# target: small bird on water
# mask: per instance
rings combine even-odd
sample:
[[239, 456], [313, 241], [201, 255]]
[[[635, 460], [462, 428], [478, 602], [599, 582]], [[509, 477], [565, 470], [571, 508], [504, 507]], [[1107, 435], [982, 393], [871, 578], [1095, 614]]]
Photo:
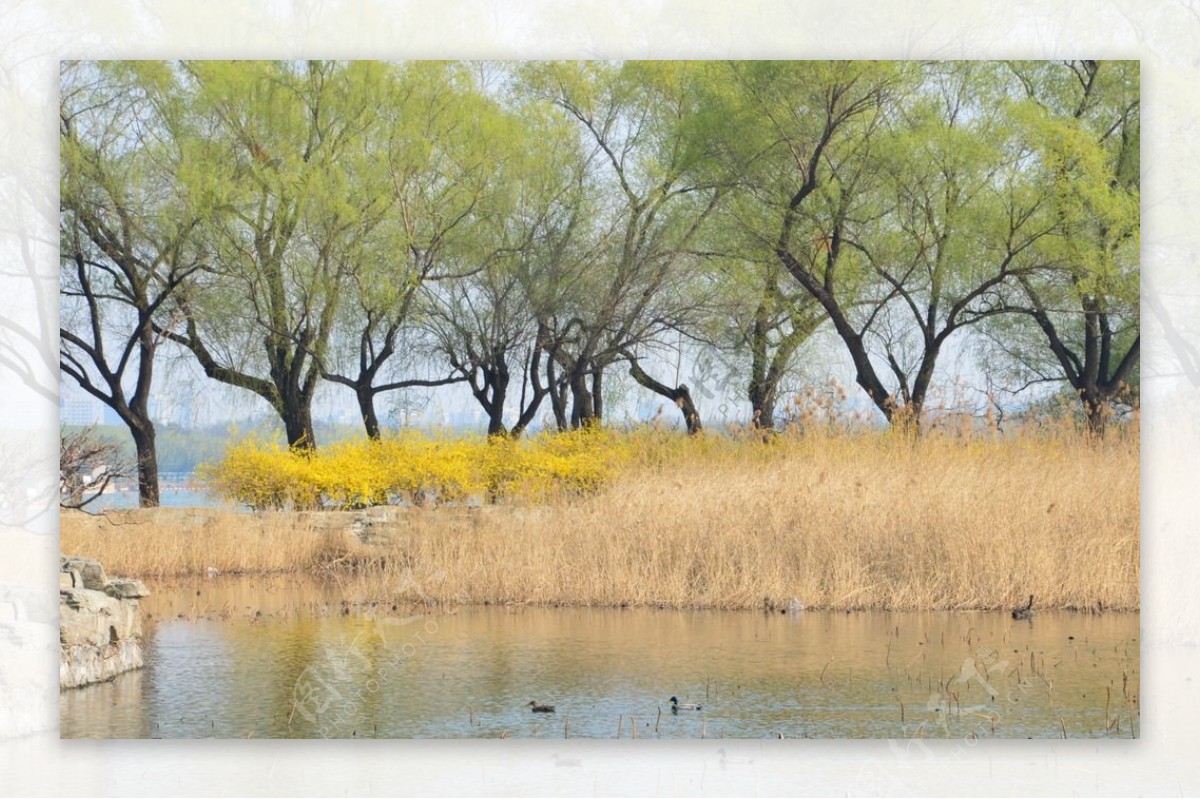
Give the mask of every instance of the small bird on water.
[[701, 710], [702, 706], [699, 704], [680, 704], [676, 696], [672, 696], [670, 700], [672, 712], [677, 712], [680, 710]]
[[1030, 595], [1028, 601], [1025, 606], [1013, 609], [1011, 615], [1014, 620], [1031, 620], [1034, 614], [1032, 609], [1033, 601], [1033, 595]]
[[555, 705], [549, 705], [539, 704], [534, 701], [530, 701], [528, 705], [534, 713], [555, 713]]

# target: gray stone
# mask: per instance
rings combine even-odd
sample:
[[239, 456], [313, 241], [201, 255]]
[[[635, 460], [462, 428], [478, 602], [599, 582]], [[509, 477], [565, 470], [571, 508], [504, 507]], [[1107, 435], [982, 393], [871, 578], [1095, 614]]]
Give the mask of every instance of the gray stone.
[[82, 587], [88, 589], [102, 591], [108, 581], [102, 565], [95, 560], [78, 557], [67, 557], [61, 561], [60, 571], [73, 571], [78, 572], [82, 579]]
[[150, 593], [142, 581], [134, 579], [118, 578], [111, 578], [104, 591], [110, 596], [120, 599], [134, 599], [146, 597]]
[[368, 524], [395, 524], [398, 520], [398, 512], [396, 508], [391, 506], [381, 505], [367, 508], [361, 514], [364, 521]]
[[122, 672], [143, 666], [142, 644], [143, 631], [137, 598], [149, 595], [145, 585], [139, 580], [116, 578], [108, 581], [101, 565], [95, 561], [81, 558], [63, 558], [62, 574], [68, 577], [72, 587], [66, 587], [68, 581], [60, 577], [59, 631], [60, 635], [60, 688], [69, 688], [112, 679]]
[[119, 600], [103, 592], [84, 588], [60, 590], [60, 597], [63, 603], [69, 608], [86, 614], [112, 616], [119, 608]]

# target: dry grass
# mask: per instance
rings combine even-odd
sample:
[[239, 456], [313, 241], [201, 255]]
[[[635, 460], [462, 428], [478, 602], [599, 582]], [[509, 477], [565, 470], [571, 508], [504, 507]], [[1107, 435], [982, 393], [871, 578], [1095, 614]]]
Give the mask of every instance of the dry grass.
[[891, 434], [786, 437], [769, 445], [711, 437], [698, 443], [648, 436], [639, 441], [635, 465], [602, 494], [542, 505], [400, 510], [387, 542], [363, 545], [347, 530], [355, 514], [239, 514], [206, 510], [130, 512], [116, 523], [74, 514], [63, 515], [62, 551], [99, 558], [111, 572], [147, 577], [204, 572], [209, 566], [225, 571], [328, 570], [349, 577], [347, 591], [361, 599], [432, 599], [467, 602], [739, 608], [781, 607], [794, 597], [810, 608], [981, 609], [1011, 606], [1032, 593], [1038, 606], [1131, 610], [1139, 608], [1139, 461], [1136, 428], [1111, 434], [1101, 445], [1034, 434], [1007, 440], [933, 435], [916, 442]]
[[210, 567], [224, 573], [265, 573], [304, 570], [325, 559], [343, 537], [328, 530], [333, 519], [323, 520], [315, 514], [293, 513], [246, 514], [214, 509], [159, 508], [113, 511], [95, 515], [74, 511], [62, 512], [60, 549], [63, 553], [98, 558], [110, 574], [152, 578], [204, 574]]

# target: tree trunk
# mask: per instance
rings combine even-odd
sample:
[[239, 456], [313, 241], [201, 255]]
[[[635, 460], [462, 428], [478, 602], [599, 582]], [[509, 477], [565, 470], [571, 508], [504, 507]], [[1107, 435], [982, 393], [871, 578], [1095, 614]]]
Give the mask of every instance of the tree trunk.
[[752, 411], [752, 425], [757, 429], [768, 431], [775, 429], [775, 416], [776, 394], [773, 388], [760, 385], [756, 385], [752, 383], [750, 388], [749, 395]]
[[[787, 269], [822, 307], [833, 324], [835, 331], [845, 346], [855, 368], [856, 382], [864, 391], [890, 424], [893, 420], [896, 407], [894, 400], [876, 373], [862, 335], [854, 329], [834, 295], [825, 289], [790, 252], [782, 248], [776, 248], [776, 255]], [[827, 258], [831, 264], [837, 259], [840, 246], [840, 229], [835, 228]]]
[[904, 405], [897, 408], [892, 421], [894, 425], [898, 424], [904, 427], [905, 431], [917, 436], [921, 436], [922, 430], [924, 406], [927, 400], [929, 388], [932, 384], [936, 363], [940, 353], [940, 345], [927, 342], [925, 352], [913, 382], [911, 394]]
[[503, 402], [488, 409], [488, 423], [487, 436], [507, 435], [508, 432], [503, 419]]
[[134, 442], [137, 461], [139, 504], [142, 508], [158, 507], [160, 503], [160, 495], [155, 442], [154, 424], [147, 419], [136, 425], [130, 425], [130, 431]]
[[755, 355], [755, 362], [753, 366], [751, 379], [748, 388], [748, 397], [752, 411], [752, 426], [761, 430], [773, 430], [775, 426], [775, 409], [777, 390], [777, 385], [772, 383], [769, 379], [765, 369], [760, 371], [757, 352]]
[[[506, 364], [501, 360], [496, 366], [480, 365], [469, 373], [468, 382], [474, 397], [486, 414], [488, 421], [487, 433], [489, 437], [499, 435], [507, 435], [507, 429], [504, 423], [505, 402], [510, 381], [510, 375]], [[482, 383], [477, 382], [482, 377]]]
[[554, 359], [551, 355], [547, 360], [546, 368], [547, 372], [547, 389], [549, 393], [553, 413], [555, 417], [557, 427], [560, 432], [568, 430], [569, 426], [566, 405], [566, 387], [563, 380], [559, 377], [555, 368]]
[[368, 438], [372, 440], [379, 440], [381, 436], [381, 431], [374, 405], [374, 393], [368, 386], [358, 385], [355, 390], [360, 412]]
[[571, 426], [575, 429], [591, 426], [595, 423], [595, 412], [592, 392], [588, 388], [587, 376], [578, 366], [571, 378], [570, 385], [573, 400], [571, 416]]
[[628, 352], [622, 352], [630, 366], [630, 374], [640, 385], [674, 402], [683, 415], [687, 431], [691, 436], [703, 431], [700, 415], [694, 403], [688, 387], [682, 384], [673, 389], [653, 378], [642, 369], [636, 357]]
[[316, 449], [314, 432], [311, 415], [311, 402], [301, 400], [293, 403], [287, 403], [281, 413], [289, 448], [296, 451], [312, 452]]
[[675, 391], [675, 401], [684, 417], [688, 433], [694, 435], [703, 431], [700, 416], [691, 396], [689, 389], [685, 384], [681, 384]]
[[311, 404], [319, 372], [312, 368], [302, 379], [297, 364], [285, 364], [287, 354], [282, 347], [268, 354], [271, 361], [270, 379], [253, 376], [219, 364], [199, 337], [195, 320], [185, 307], [187, 331], [185, 335], [157, 325], [153, 327], [154, 332], [189, 349], [196, 357], [206, 375], [222, 383], [251, 391], [270, 403], [284, 424], [289, 447], [295, 450], [316, 450], [311, 416]]
[[1083, 404], [1087, 435], [1101, 439], [1105, 434], [1108, 418], [1114, 413], [1113, 404], [1138, 364], [1140, 357], [1140, 333], [1134, 340], [1114, 368], [1113, 361], [1114, 333], [1107, 315], [1097, 308], [1096, 302], [1084, 296], [1082, 304], [1083, 318], [1083, 345], [1081, 352], [1073, 351], [1066, 340], [1060, 335], [1038, 293], [1029, 281], [1022, 279], [1021, 284], [1031, 305], [1022, 311], [1031, 316], [1042, 330], [1066, 380], [1078, 394]]
[[751, 376], [748, 388], [748, 396], [752, 411], [752, 426], [758, 429], [769, 430], [774, 428], [774, 391], [767, 381], [767, 353], [769, 329], [768, 307], [765, 299], [759, 303], [755, 313], [755, 321], [750, 334], [750, 344], [752, 357]]
[[1106, 431], [1107, 421], [1111, 413], [1109, 399], [1103, 392], [1093, 389], [1085, 389], [1080, 392], [1084, 408], [1087, 435], [1094, 439], [1102, 439]]
[[[531, 353], [522, 384], [521, 396], [518, 419], [508, 434], [515, 439], [520, 438], [527, 427], [532, 423], [543, 400], [548, 392], [548, 388], [542, 384], [539, 371], [541, 344], [538, 343]], [[532, 395], [526, 403], [526, 386], [532, 388]], [[539, 343], [543, 340], [539, 334]]]
[[602, 390], [603, 382], [603, 367], [597, 366], [592, 376], [592, 384], [591, 391], [593, 410], [593, 418], [596, 423], [601, 423], [603, 419], [603, 394]]
[[488, 414], [488, 436], [501, 435], [507, 435], [507, 429], [503, 419], [510, 377], [507, 366], [502, 359], [497, 359], [495, 368], [484, 369], [485, 383], [485, 391], [490, 392], [490, 401], [485, 405], [485, 409]]

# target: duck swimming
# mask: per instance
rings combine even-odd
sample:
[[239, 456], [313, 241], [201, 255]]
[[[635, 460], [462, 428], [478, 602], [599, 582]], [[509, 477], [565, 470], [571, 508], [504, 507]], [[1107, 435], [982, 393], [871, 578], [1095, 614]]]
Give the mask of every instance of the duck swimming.
[[539, 704], [534, 701], [530, 701], [528, 705], [534, 713], [555, 713], [555, 705], [549, 705]]
[[670, 700], [672, 712], [677, 712], [680, 710], [686, 710], [690, 711], [695, 710], [701, 710], [702, 706], [699, 704], [680, 704], [676, 696], [672, 696]]
[[1012, 618], [1015, 620], [1027, 620], [1032, 619], [1034, 613], [1032, 609], [1033, 601], [1033, 595], [1030, 595], [1027, 603], [1025, 606], [1016, 608], [1012, 610]]

